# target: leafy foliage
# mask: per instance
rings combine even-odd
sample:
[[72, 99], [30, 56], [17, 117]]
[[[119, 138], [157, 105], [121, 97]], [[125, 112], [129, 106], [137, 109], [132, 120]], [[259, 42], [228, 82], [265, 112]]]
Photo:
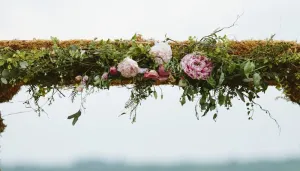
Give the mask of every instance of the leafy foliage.
[[[136, 110], [143, 100], [152, 95], [157, 99], [157, 93], [154, 86], [160, 84], [178, 85], [184, 90], [179, 102], [183, 105], [188, 101], [195, 101], [195, 117], [206, 116], [209, 112], [213, 112], [212, 119], [217, 120], [219, 106], [229, 109], [232, 105], [231, 99], [237, 97], [246, 104], [248, 117], [252, 120], [254, 106], [259, 105], [255, 101], [259, 93], [266, 91], [268, 85], [275, 85], [279, 88], [283, 88], [284, 92], [291, 101], [300, 104], [300, 49], [297, 44], [289, 42], [276, 42], [271, 39], [261, 42], [244, 42], [244, 46], [238, 46], [237, 42], [228, 40], [226, 36], [219, 36], [215, 32], [199, 40], [193, 37], [184, 42], [177, 42], [167, 38], [172, 47], [173, 58], [164, 67], [171, 73], [167, 81], [145, 80], [141, 74], [131, 79], [123, 78], [120, 74], [116, 75], [109, 74], [107, 80], [100, 79], [102, 74], [109, 71], [110, 66], [115, 66], [128, 55], [137, 62], [141, 68], [157, 69], [158, 67], [149, 51], [154, 42], [150, 40], [145, 40], [139, 35], [134, 35], [131, 40], [96, 40], [71, 43], [67, 45], [56, 38], [52, 38], [52, 42], [43, 47], [38, 46], [22, 47], [18, 45], [14, 46], [0, 46], [0, 60], [1, 86], [19, 84], [30, 85], [28, 90], [37, 107], [36, 112], [44, 112], [38, 102], [40, 98], [50, 94], [49, 105], [53, 102], [53, 94], [58, 93], [64, 96], [59, 90], [63, 88], [73, 88], [72, 99], [82, 93], [75, 90], [80, 85], [74, 78], [78, 75], [88, 75], [90, 79], [84, 87], [87, 92], [92, 93], [94, 88], [103, 89], [109, 89], [110, 86], [119, 85], [133, 84], [131, 96], [125, 107], [129, 112], [133, 122], [136, 121]], [[184, 73], [180, 66], [180, 61], [183, 56], [195, 52], [206, 56], [213, 62], [214, 68], [208, 80], [193, 80]], [[74, 125], [81, 114], [81, 110], [79, 114], [70, 115]]]

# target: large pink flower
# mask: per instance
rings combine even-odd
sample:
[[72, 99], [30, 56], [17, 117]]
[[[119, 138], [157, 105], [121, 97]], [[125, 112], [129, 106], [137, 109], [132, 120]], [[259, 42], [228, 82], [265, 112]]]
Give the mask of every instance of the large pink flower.
[[212, 63], [207, 57], [192, 53], [187, 55], [182, 58], [180, 63], [182, 68], [187, 75], [193, 79], [202, 80], [206, 80], [210, 75], [213, 68]]
[[119, 63], [117, 69], [121, 74], [122, 76], [126, 78], [135, 77], [139, 72], [139, 67], [137, 62], [132, 59], [128, 57], [126, 57], [123, 61]]

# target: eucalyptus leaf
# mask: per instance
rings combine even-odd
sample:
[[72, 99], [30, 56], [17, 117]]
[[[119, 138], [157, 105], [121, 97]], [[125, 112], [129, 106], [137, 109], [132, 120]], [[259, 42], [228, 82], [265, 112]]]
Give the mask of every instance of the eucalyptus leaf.
[[225, 74], [222, 72], [220, 76], [218, 86], [221, 86], [223, 82], [225, 79]]
[[10, 74], [9, 70], [5, 69], [1, 72], [3, 73], [1, 74], [3, 78], [8, 78]]
[[1, 81], [3, 84], [7, 84], [9, 82], [5, 79], [7, 78], [3, 78], [2, 76]]

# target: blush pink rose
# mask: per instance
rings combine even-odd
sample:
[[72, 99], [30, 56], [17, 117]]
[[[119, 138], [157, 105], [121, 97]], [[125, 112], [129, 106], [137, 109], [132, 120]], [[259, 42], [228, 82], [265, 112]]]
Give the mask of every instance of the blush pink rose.
[[108, 78], [108, 73], [106, 72], [102, 74], [101, 79], [103, 80], [107, 80]]

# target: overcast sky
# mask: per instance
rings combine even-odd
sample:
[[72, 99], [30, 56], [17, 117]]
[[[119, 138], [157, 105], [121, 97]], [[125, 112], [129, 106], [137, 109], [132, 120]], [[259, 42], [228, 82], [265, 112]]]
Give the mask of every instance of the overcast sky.
[[[179, 102], [181, 91], [175, 87], [163, 87], [164, 99], [160, 100], [149, 99], [139, 108], [137, 123], [132, 125], [127, 116], [118, 117], [124, 106], [130, 92], [124, 88], [113, 88], [109, 91], [104, 91], [93, 95], [88, 98], [86, 112], [75, 127], [71, 126], [71, 122], [65, 118], [78, 110], [78, 102], [72, 104], [68, 98], [58, 99], [53, 106], [47, 107], [49, 116], [38, 117], [36, 113], [26, 113], [5, 118], [8, 125], [0, 140], [1, 149], [0, 156], [2, 164], [11, 164], [20, 162], [41, 163], [58, 163], [65, 164], [81, 158], [94, 158], [110, 160], [120, 160], [130, 162], [159, 162], [192, 161], [203, 162], [235, 160], [245, 160], [265, 158], [287, 158], [300, 156], [300, 137], [297, 132], [300, 128], [300, 107], [283, 100], [274, 100], [282, 93], [271, 87], [259, 101], [265, 108], [269, 109], [282, 127], [282, 131], [280, 136], [275, 123], [263, 112], [257, 109], [253, 121], [248, 121], [244, 104], [235, 99], [232, 110], [220, 109], [217, 123], [212, 120], [212, 114], [197, 121], [194, 115], [194, 103], [189, 103], [182, 107]], [[300, 16], [300, 0], [186, 0], [182, 1], [176, 0], [153, 0], [149, 1], [135, 0], [112, 0], [108, 1], [96, 0], [47, 0], [12, 0], [8, 1], [0, 0], [0, 39], [49, 39], [51, 35], [63, 39], [122, 38], [129, 38], [135, 33], [141, 33], [147, 38], [163, 39], [166, 33], [169, 37], [178, 40], [183, 40], [191, 36], [201, 37], [210, 33], [216, 28], [231, 25], [239, 14], [243, 14], [235, 27], [222, 33], [233, 39], [265, 39], [275, 33], [277, 39], [296, 40], [300, 38], [300, 24], [296, 22]], [[27, 110], [17, 101], [26, 99], [26, 94], [23, 90], [14, 100], [13, 104], [1, 104], [0, 108], [3, 114]]]

